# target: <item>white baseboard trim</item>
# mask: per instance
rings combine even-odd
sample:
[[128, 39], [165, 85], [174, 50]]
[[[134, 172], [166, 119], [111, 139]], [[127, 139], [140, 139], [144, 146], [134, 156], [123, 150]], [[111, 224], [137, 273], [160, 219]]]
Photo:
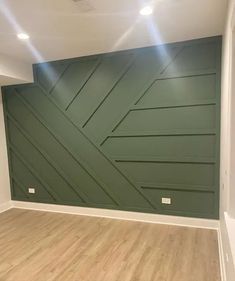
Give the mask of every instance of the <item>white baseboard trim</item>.
[[1, 203], [0, 206], [0, 213], [2, 213], [12, 208], [12, 201], [8, 201], [8, 202]]
[[226, 274], [225, 259], [225, 255], [223, 245], [221, 230], [220, 225], [217, 231], [218, 243], [219, 254], [220, 264], [221, 280], [222, 281], [227, 281]]
[[231, 259], [233, 260], [234, 266], [235, 264], [235, 232], [235, 218], [231, 217], [228, 212], [225, 212], [224, 214], [226, 225], [229, 240], [231, 252]]
[[135, 212], [124, 211], [103, 209], [72, 206], [59, 205], [39, 203], [35, 203], [19, 201], [12, 201], [12, 207], [15, 208], [34, 210], [52, 212], [80, 215], [89, 216], [109, 218], [123, 220], [137, 221], [149, 223], [153, 223], [174, 225], [201, 228], [214, 229], [218, 230], [219, 226], [219, 221], [217, 220], [208, 219], [192, 218], [176, 216], [161, 215], [155, 214]]

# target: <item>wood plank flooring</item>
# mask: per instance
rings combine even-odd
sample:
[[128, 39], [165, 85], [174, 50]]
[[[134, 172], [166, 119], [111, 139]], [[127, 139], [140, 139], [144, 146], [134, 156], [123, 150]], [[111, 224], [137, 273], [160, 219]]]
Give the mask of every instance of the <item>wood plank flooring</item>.
[[201, 229], [126, 221], [62, 214], [13, 209], [0, 214], [0, 281], [220, 281], [220, 275], [217, 238], [216, 231], [212, 230]]

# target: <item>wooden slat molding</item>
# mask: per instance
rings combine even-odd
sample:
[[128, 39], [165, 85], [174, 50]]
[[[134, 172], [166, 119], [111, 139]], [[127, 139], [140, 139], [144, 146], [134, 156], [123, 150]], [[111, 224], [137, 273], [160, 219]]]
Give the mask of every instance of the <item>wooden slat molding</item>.
[[[60, 205], [66, 205], [163, 214], [168, 215], [208, 218], [219, 218], [219, 157], [220, 109], [221, 36], [157, 46], [38, 64], [33, 66], [35, 82], [30, 84], [2, 87], [12, 193], [13, 199]], [[173, 198], [171, 206], [165, 206], [160, 202], [163, 195]], [[29, 185], [34, 185], [38, 192], [28, 195], [27, 190]]]

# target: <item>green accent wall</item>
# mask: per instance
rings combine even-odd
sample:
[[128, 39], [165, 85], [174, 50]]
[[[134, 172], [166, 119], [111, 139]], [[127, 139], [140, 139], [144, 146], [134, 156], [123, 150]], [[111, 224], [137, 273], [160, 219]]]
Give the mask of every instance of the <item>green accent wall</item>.
[[[33, 65], [35, 83], [3, 87], [3, 95], [10, 170], [12, 199], [26, 201], [136, 211], [173, 215], [210, 218], [218, 218], [219, 198], [219, 137], [220, 115], [220, 77], [221, 37], [213, 37], [203, 39], [92, 56]], [[172, 205], [161, 204], [161, 197], [171, 197]], [[36, 188], [36, 194], [28, 194], [28, 187]]]

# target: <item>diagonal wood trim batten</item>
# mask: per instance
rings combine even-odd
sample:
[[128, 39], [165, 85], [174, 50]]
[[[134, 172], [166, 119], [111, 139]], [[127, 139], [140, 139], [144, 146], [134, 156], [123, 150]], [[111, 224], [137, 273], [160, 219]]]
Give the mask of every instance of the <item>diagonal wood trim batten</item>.
[[[7, 136], [12, 195], [13, 200], [92, 207], [206, 218], [218, 218], [219, 178], [219, 148], [220, 76], [221, 37], [212, 37], [203, 39], [145, 48], [39, 64], [34, 65], [34, 83], [7, 87], [3, 88], [4, 106]], [[171, 199], [171, 205], [162, 204], [162, 197]], [[28, 194], [28, 188], [33, 186], [36, 190], [36, 194]]]

